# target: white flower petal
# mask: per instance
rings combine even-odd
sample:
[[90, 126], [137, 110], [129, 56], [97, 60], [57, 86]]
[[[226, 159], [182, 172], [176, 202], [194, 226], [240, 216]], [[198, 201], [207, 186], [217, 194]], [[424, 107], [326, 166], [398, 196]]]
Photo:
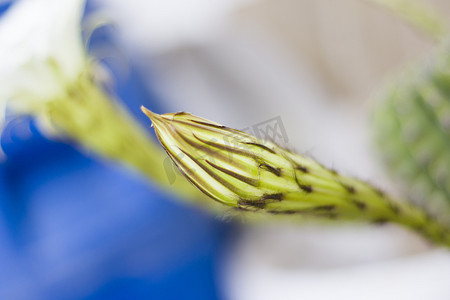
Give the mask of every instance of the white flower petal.
[[9, 107], [23, 113], [32, 113], [38, 103], [48, 101], [64, 95], [67, 85], [76, 80], [86, 67], [86, 54], [81, 38], [81, 30], [80, 23], [85, 0], [22, 0], [13, 5], [0, 21], [0, 103], [1, 115], [4, 115], [4, 108], [7, 101]]

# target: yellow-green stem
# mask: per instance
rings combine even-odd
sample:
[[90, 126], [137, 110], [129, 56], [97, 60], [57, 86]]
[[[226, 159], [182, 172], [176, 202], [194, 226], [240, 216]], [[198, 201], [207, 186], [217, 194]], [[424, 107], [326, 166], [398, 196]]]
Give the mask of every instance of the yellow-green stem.
[[184, 178], [178, 174], [176, 180], [169, 181], [167, 174], [167, 167], [164, 163], [168, 156], [156, 144], [147, 132], [123, 109], [96, 84], [87, 76], [82, 76], [67, 92], [67, 96], [62, 99], [55, 99], [46, 104], [46, 117], [57, 131], [73, 140], [86, 150], [105, 158], [119, 162], [140, 172], [152, 181], [177, 194], [181, 198], [199, 203], [201, 207], [211, 209], [212, 204], [207, 197], [196, 189]]

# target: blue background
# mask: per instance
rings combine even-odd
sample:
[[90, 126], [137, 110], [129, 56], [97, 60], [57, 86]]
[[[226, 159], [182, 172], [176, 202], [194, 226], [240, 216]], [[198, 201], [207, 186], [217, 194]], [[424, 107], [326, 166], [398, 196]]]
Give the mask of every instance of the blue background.
[[[88, 156], [69, 143], [50, 141], [39, 132], [31, 118], [22, 116], [11, 121], [3, 131], [1, 143], [8, 159], [0, 164], [0, 299], [222, 299], [223, 292], [220, 288], [220, 273], [224, 250], [230, 242], [233, 225], [178, 202], [139, 175], [113, 163]], [[157, 111], [163, 108], [144, 82], [132, 59], [130, 65], [130, 74], [124, 78], [110, 65], [115, 81], [114, 91], [124, 102], [141, 122], [149, 122], [138, 111], [142, 103]], [[102, 28], [94, 34], [91, 44], [107, 43], [112, 47], [120, 47], [111, 28]], [[8, 3], [0, 6], [0, 14], [7, 9]]]

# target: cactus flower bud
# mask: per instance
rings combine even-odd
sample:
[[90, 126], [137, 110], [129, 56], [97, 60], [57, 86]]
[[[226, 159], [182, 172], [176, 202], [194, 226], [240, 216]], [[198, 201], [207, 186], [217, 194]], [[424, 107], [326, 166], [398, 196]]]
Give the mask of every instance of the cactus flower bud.
[[426, 212], [411, 204], [393, 200], [379, 190], [366, 183], [353, 178], [346, 177], [324, 167], [313, 160], [291, 152], [269, 141], [264, 141], [245, 133], [184, 112], [172, 113], [158, 115], [141, 106], [142, 111], [151, 119], [156, 135], [170, 157], [187, 179], [205, 194], [221, 203], [241, 210], [280, 215], [295, 215], [318, 218], [367, 221], [375, 223], [394, 222], [419, 232], [431, 240], [450, 245], [450, 235], [445, 227], [430, 218]]

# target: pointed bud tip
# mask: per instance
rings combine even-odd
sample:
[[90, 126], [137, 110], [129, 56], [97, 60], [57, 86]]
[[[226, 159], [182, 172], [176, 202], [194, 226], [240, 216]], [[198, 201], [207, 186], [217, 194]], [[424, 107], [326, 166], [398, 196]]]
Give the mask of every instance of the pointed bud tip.
[[156, 117], [157, 114], [146, 108], [145, 106], [141, 105], [141, 111], [151, 119], [155, 117]]
[[151, 127], [154, 127], [159, 120], [160, 122], [163, 118], [163, 116], [153, 112], [142, 105], [141, 108], [140, 106], [142, 112], [152, 121], [152, 123]]

